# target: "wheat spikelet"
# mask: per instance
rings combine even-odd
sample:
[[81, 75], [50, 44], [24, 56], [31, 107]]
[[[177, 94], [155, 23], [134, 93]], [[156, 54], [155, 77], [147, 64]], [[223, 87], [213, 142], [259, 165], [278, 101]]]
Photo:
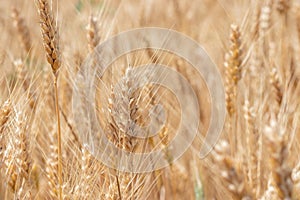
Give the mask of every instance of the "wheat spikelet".
[[26, 197], [26, 199], [30, 199], [31, 193], [27, 190], [32, 187], [31, 186], [30, 175], [32, 167], [32, 162], [30, 156], [29, 146], [28, 141], [29, 141], [26, 135], [27, 130], [24, 117], [21, 112], [17, 112], [16, 115], [16, 126], [17, 124], [16, 131], [16, 153], [15, 151], [16, 159], [16, 166], [18, 170], [18, 178], [20, 182], [19, 185], [17, 193], [20, 199]]
[[11, 144], [7, 146], [4, 155], [4, 164], [6, 168], [6, 176], [9, 187], [11, 188], [13, 192], [15, 192], [17, 191], [17, 187], [16, 185], [18, 177], [18, 173], [16, 167], [16, 165], [12, 162], [14, 161], [13, 152], [13, 147]]
[[285, 135], [283, 135], [278, 131], [276, 131], [278, 125], [276, 121], [271, 121], [271, 125], [265, 129], [267, 138], [268, 146], [270, 154], [270, 162], [271, 178], [270, 187], [273, 187], [275, 190], [276, 196], [281, 199], [291, 199], [293, 184], [291, 177], [291, 170], [287, 164], [288, 150], [287, 148]]
[[282, 89], [279, 78], [277, 71], [277, 69], [275, 68], [273, 68], [270, 74], [270, 82], [272, 86], [273, 96], [274, 94], [274, 99], [275, 99], [278, 106], [280, 106], [282, 101], [283, 94], [282, 93]]
[[96, 47], [100, 40], [98, 27], [97, 22], [98, 24], [98, 19], [92, 15], [91, 15], [89, 19], [89, 23], [87, 27], [86, 26], [87, 32], [87, 36], [89, 51], [92, 52], [93, 52], [94, 48]]
[[5, 128], [5, 124], [8, 122], [10, 113], [11, 113], [12, 108], [11, 107], [11, 103], [9, 99], [6, 101], [5, 101], [1, 107], [0, 112], [0, 163], [4, 162], [6, 147], [7, 146], [6, 142], [6, 138], [4, 132]]
[[168, 128], [164, 126], [161, 131], [160, 131], [158, 135], [159, 135], [161, 146], [162, 150], [163, 148], [165, 158], [168, 162], [170, 165], [171, 167], [172, 165], [172, 161], [173, 159], [171, 154], [168, 148], [168, 145], [170, 140], [169, 135]]
[[266, 4], [268, 5], [264, 5], [261, 9], [260, 20], [260, 28], [259, 26], [260, 34], [261, 36], [265, 34], [269, 29], [271, 25], [271, 13], [272, 9], [270, 4]]
[[14, 109], [14, 113], [13, 122], [15, 125], [14, 129], [12, 133], [13, 140], [7, 145], [4, 156], [4, 163], [6, 170], [7, 177], [7, 182], [14, 194], [15, 198], [20, 199], [31, 199], [31, 193], [30, 189], [32, 188], [30, 177], [32, 160], [30, 156], [29, 143], [28, 145], [29, 140], [27, 134], [26, 119], [24, 115], [20, 110]]
[[73, 56], [74, 58], [75, 69], [75, 73], [77, 73], [79, 71], [84, 59], [82, 55], [79, 51], [76, 51]]
[[28, 27], [26, 24], [24, 19], [20, 16], [19, 11], [15, 8], [13, 8], [12, 13], [13, 23], [16, 28], [18, 33], [20, 37], [21, 43], [26, 53], [29, 54], [32, 46], [30, 32]]
[[0, 138], [2, 138], [2, 133], [4, 129], [4, 125], [5, 125], [9, 118], [9, 114], [11, 113], [11, 103], [9, 99], [6, 101], [5, 101], [1, 107], [0, 114]]
[[248, 193], [244, 179], [244, 178], [236, 166], [237, 166], [236, 161], [229, 156], [230, 150], [230, 148], [228, 142], [224, 140], [221, 140], [215, 147], [215, 149], [213, 153], [213, 158], [216, 164], [217, 164], [220, 171], [219, 176], [220, 174], [220, 178], [225, 185], [228, 190], [232, 195], [233, 199], [241, 199], [245, 198], [246, 199], [250, 197], [251, 197], [249, 191]]
[[277, 0], [276, 4], [276, 8], [279, 13], [282, 14], [287, 12], [290, 7], [290, 2], [291, 4], [290, 0]]
[[13, 62], [17, 70], [17, 77], [20, 82], [21, 83], [23, 88], [25, 92], [28, 92], [29, 105], [32, 109], [35, 108], [36, 103], [37, 103], [36, 99], [36, 95], [34, 94], [30, 84], [31, 84], [30, 81], [28, 77], [28, 72], [26, 68], [24, 63], [23, 63], [21, 59], [18, 59]]
[[24, 64], [21, 59], [18, 59], [13, 62], [17, 70], [17, 77], [20, 81], [21, 82], [23, 87], [25, 91], [29, 88], [29, 81], [26, 77], [27, 73], [27, 71], [24, 65]]
[[225, 61], [224, 65], [226, 69], [226, 102], [227, 110], [230, 116], [235, 112], [236, 108], [235, 102], [236, 96], [236, 90], [237, 84], [241, 77], [241, 48], [240, 33], [239, 29], [237, 25], [231, 25], [230, 44], [230, 48], [229, 52], [225, 55]]
[[294, 186], [293, 198], [294, 197], [296, 199], [300, 198], [300, 194], [296, 191], [299, 191], [300, 187], [300, 164], [298, 161], [298, 163], [294, 168], [292, 171], [292, 175], [291, 175]]
[[266, 190], [265, 191], [263, 195], [260, 199], [261, 200], [274, 200], [281, 199], [278, 195], [277, 189], [276, 188], [273, 183], [272, 176], [268, 181], [268, 185]]

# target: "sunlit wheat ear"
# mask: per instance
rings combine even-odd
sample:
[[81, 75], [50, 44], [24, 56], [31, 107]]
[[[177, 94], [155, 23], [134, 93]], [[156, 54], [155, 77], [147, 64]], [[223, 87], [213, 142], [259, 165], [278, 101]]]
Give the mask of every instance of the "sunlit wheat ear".
[[262, 6], [261, 10], [259, 28], [259, 34], [260, 36], [264, 36], [269, 29], [271, 25], [271, 20], [272, 4], [268, 4], [263, 6]]
[[38, 10], [40, 18], [40, 22], [41, 30], [43, 38], [43, 42], [46, 53], [47, 60], [50, 65], [51, 65], [53, 73], [56, 75], [61, 65], [60, 50], [59, 48], [58, 35], [57, 25], [52, 13], [52, 11], [47, 0], [36, 0], [37, 2]]
[[219, 171], [219, 175], [222, 182], [227, 189], [232, 195], [233, 199], [240, 199], [252, 197], [250, 192], [248, 192], [247, 186], [245, 182], [244, 177], [241, 171], [238, 167], [239, 166], [236, 160], [233, 159], [230, 155], [230, 147], [227, 141], [223, 140], [222, 139], [215, 147], [215, 149], [212, 155], [215, 163], [218, 167]]
[[4, 158], [5, 170], [6, 170], [8, 186], [7, 190], [11, 189], [16, 199], [27, 199], [31, 197], [31, 191], [29, 190], [31, 187], [30, 175], [31, 171], [31, 165], [32, 163], [30, 155], [29, 140], [29, 136], [27, 130], [27, 124], [26, 119], [24, 115], [20, 110], [14, 109], [13, 113], [14, 113], [12, 122], [14, 125], [12, 129], [10, 129], [11, 133], [11, 137], [8, 141], [7, 147], [5, 151]]
[[282, 134], [278, 122], [273, 120], [270, 125], [271, 126], [266, 127], [265, 131], [267, 139], [268, 149], [269, 147], [270, 158], [269, 165], [271, 173], [270, 176], [271, 176], [269, 186], [273, 188], [277, 198], [280, 199], [291, 199], [292, 195], [293, 183], [291, 177], [291, 170], [287, 162], [288, 156], [288, 151], [286, 143], [286, 135]]
[[29, 146], [29, 140], [28, 135], [29, 137], [26, 121], [23, 114], [19, 111], [17, 111], [15, 121], [16, 119], [16, 145], [15, 150], [16, 150], [15, 154], [16, 158], [15, 163], [16, 161], [16, 166], [18, 170], [18, 191], [16, 192], [19, 197], [19, 198], [23, 198], [30, 199], [31, 197], [31, 191], [28, 189], [32, 189], [31, 181], [30, 179], [30, 175], [32, 168], [32, 163]]
[[92, 15], [91, 15], [89, 19], [89, 22], [86, 28], [87, 30], [87, 36], [89, 51], [92, 52], [98, 44], [100, 40], [98, 25], [98, 19]]
[[15, 8], [13, 8], [12, 13], [13, 23], [16, 28], [20, 38], [21, 42], [22, 45], [27, 55], [28, 53], [29, 55], [32, 45], [31, 38], [29, 29], [26, 23], [25, 22], [24, 18], [21, 17], [19, 11]]
[[232, 116], [236, 111], [236, 105], [237, 88], [237, 84], [241, 77], [241, 46], [240, 33], [239, 29], [237, 25], [231, 25], [230, 42], [230, 48], [229, 52], [225, 55], [225, 64], [224, 62], [226, 79], [225, 85], [226, 89], [226, 102], [227, 110], [230, 116]]
[[0, 163], [4, 162], [5, 154], [6, 149], [7, 145], [10, 146], [10, 145], [7, 144], [7, 135], [5, 131], [6, 127], [6, 123], [8, 122], [10, 114], [11, 114], [12, 109], [10, 100], [8, 99], [9, 100], [5, 101], [1, 107], [0, 112]]

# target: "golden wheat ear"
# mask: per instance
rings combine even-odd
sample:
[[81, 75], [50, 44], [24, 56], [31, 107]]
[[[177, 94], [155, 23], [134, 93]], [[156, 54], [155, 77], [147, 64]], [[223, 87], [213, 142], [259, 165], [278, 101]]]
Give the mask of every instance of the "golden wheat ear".
[[29, 54], [32, 46], [31, 38], [29, 29], [23, 17], [21, 17], [19, 11], [15, 8], [13, 8], [12, 13], [13, 23], [16, 28], [20, 38], [21, 43], [26, 53]]
[[39, 13], [41, 30], [43, 38], [43, 42], [46, 53], [47, 60], [48, 62], [51, 66], [54, 74], [56, 75], [61, 65], [61, 61], [60, 54], [58, 38], [58, 31], [55, 22], [54, 17], [53, 17], [48, 3], [47, 0], [37, 0], [38, 11]]
[[226, 70], [226, 102], [227, 110], [230, 116], [232, 116], [236, 111], [236, 102], [237, 84], [238, 82], [241, 78], [241, 55], [242, 51], [241, 50], [240, 31], [238, 26], [234, 24], [232, 26], [231, 24], [230, 43], [230, 48], [229, 52], [225, 55], [225, 59], [224, 66]]

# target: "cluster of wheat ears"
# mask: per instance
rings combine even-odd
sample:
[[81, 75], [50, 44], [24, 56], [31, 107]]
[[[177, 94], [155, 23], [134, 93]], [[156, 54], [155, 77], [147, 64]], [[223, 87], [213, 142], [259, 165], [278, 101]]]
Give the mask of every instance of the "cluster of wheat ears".
[[[139, 1], [129, 0], [29, 0], [1, 1], [0, 8], [0, 166], [0, 199], [138, 199], [244, 199], [279, 200], [300, 199], [300, 123], [300, 88], [298, 84], [300, 76], [300, 3], [295, 0], [259, 0], [255, 1], [237, 0], [143, 0]], [[82, 130], [90, 131], [89, 117], [84, 115], [84, 107], [77, 110], [71, 106], [73, 89], [80, 86], [74, 84], [74, 79], [82, 68], [85, 58], [94, 51], [99, 43], [122, 31], [147, 26], [163, 27], [176, 30], [192, 38], [204, 47], [221, 72], [225, 89], [227, 114], [221, 137], [209, 155], [203, 159], [198, 158], [201, 142], [210, 123], [209, 95], [203, 79], [184, 59], [163, 51], [148, 49], [133, 52], [118, 59], [103, 76], [97, 78], [97, 100], [98, 120], [107, 137], [116, 146], [129, 152], [149, 152], [155, 149], [162, 149], [170, 166], [147, 173], [129, 173], [110, 168], [94, 157], [82, 142]], [[180, 120], [180, 107], [173, 94], [165, 88], [153, 84], [149, 84], [135, 91], [130, 90], [137, 77], [130, 70], [145, 63], [158, 63], [168, 65], [186, 78], [196, 93], [199, 100], [201, 122], [198, 135], [190, 148], [174, 163], [167, 147], [174, 136]], [[143, 139], [135, 138], [127, 134], [128, 119], [142, 126], [149, 123], [149, 107], [161, 103], [166, 111], [166, 124], [156, 136]], [[121, 91], [117, 95], [114, 86], [120, 79], [124, 79]], [[83, 113], [79, 121], [73, 119], [76, 112]]]

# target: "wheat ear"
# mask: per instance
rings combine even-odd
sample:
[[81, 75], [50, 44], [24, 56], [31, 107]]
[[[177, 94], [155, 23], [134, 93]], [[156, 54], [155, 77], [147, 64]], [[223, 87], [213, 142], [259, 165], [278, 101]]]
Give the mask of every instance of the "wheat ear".
[[8, 100], [4, 102], [1, 108], [0, 113], [0, 139], [2, 134], [2, 133], [4, 129], [4, 126], [8, 120], [9, 116], [9, 115], [11, 112], [11, 103], [9, 99]]
[[270, 75], [270, 83], [272, 86], [272, 90], [274, 98], [275, 99], [278, 106], [279, 108], [280, 106], [282, 101], [283, 95], [282, 89], [278, 73], [276, 68], [274, 68], [276, 67], [272, 68]]
[[31, 45], [32, 47], [30, 32], [28, 27], [25, 22], [24, 18], [21, 17], [18, 10], [15, 8], [13, 8], [12, 13], [13, 23], [16, 28], [20, 38], [22, 46], [28, 55], [30, 53]]
[[48, 3], [47, 0], [38, 0], [38, 10], [41, 21], [40, 23], [44, 46], [48, 63], [50, 64], [54, 75], [55, 102], [56, 111], [57, 119], [57, 131], [58, 153], [58, 171], [59, 193], [59, 199], [62, 200], [62, 186], [63, 182], [62, 177], [62, 155], [61, 148], [62, 150], [61, 139], [60, 114], [59, 110], [58, 95], [58, 88], [57, 83], [58, 75], [58, 71], [61, 66], [60, 52], [59, 50], [58, 33], [57, 28]]
[[226, 102], [227, 110], [230, 116], [232, 116], [235, 112], [236, 108], [235, 107], [236, 94], [236, 90], [237, 84], [241, 77], [241, 49], [240, 34], [239, 27], [236, 25], [231, 25], [230, 44], [230, 48], [229, 52], [225, 55], [225, 61], [224, 65], [226, 70]]
[[275, 192], [274, 196], [279, 199], [291, 199], [293, 184], [291, 175], [292, 171], [288, 165], [287, 161], [289, 154], [286, 143], [286, 137], [276, 130], [280, 129], [276, 125], [279, 123], [276, 121], [272, 121], [270, 126], [266, 128], [265, 132], [267, 137], [267, 141], [270, 155], [270, 162], [269, 160], [271, 174], [271, 178], [268, 187], [273, 188]]
[[225, 183], [225, 185], [228, 190], [231, 194], [233, 199], [246, 199], [251, 197], [251, 193], [249, 192], [246, 184], [245, 183], [245, 179], [239, 167], [239, 161], [236, 160], [229, 155], [230, 153], [230, 147], [229, 143], [225, 140], [223, 140], [218, 144], [216, 145], [214, 150], [212, 153], [214, 162], [216, 163], [219, 168], [220, 171], [219, 171], [222, 183]]
[[89, 51], [92, 52], [93, 52], [94, 48], [96, 47], [100, 40], [100, 38], [98, 34], [98, 27], [97, 25], [98, 19], [92, 15], [91, 15], [89, 19], [89, 23], [86, 28], [87, 30], [87, 36]]
[[26, 135], [27, 130], [26, 127], [26, 122], [24, 118], [25, 118], [21, 112], [17, 112], [19, 113], [16, 113], [16, 136], [15, 134], [16, 142], [16, 150], [15, 154], [16, 158], [16, 164], [18, 171], [19, 181], [18, 190], [17, 194], [20, 199], [21, 195], [24, 198], [28, 197], [27, 198], [31, 199], [31, 191], [28, 189], [31, 188], [30, 179], [30, 173], [32, 169], [32, 162], [30, 157], [29, 146], [29, 141]]

